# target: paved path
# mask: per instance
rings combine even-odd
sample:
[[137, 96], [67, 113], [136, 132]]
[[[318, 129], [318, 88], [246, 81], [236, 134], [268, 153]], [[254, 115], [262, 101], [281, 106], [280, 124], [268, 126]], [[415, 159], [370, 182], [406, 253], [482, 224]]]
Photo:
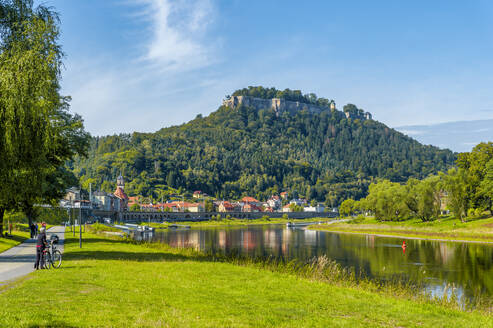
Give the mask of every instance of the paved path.
[[[5, 284], [10, 281], [21, 277], [33, 271], [34, 271], [34, 264], [36, 256], [36, 239], [28, 239], [23, 243], [8, 250], [0, 254], [0, 286]], [[61, 226], [56, 226], [48, 229], [47, 238], [53, 233], [57, 234], [59, 238], [59, 245], [56, 247], [63, 253], [64, 232], [65, 228]]]

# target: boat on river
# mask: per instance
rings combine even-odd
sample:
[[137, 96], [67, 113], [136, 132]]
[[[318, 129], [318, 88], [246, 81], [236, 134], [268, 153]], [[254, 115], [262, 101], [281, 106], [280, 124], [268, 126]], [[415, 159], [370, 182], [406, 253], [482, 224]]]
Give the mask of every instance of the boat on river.
[[168, 228], [173, 229], [182, 228], [186, 229], [190, 229], [192, 227], [189, 225], [173, 224], [172, 224], [168, 226]]
[[288, 228], [301, 227], [305, 227], [310, 225], [321, 224], [321, 222], [296, 222], [298, 223], [292, 222], [287, 222], [286, 225]]

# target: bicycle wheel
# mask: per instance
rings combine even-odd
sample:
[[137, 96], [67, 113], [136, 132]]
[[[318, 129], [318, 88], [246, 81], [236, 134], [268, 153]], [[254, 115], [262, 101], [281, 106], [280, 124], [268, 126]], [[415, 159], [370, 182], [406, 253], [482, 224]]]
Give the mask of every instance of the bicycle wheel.
[[51, 257], [52, 261], [52, 267], [54, 268], [58, 268], [61, 266], [62, 260], [62, 255], [60, 251], [59, 250], [55, 250], [52, 255]]
[[43, 254], [44, 260], [44, 269], [50, 269], [52, 265], [51, 253], [47, 252]]

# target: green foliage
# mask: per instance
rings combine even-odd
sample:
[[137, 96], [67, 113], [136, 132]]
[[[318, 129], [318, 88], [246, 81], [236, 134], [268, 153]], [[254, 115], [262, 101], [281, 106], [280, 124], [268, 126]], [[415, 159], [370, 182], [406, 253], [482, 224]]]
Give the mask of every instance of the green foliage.
[[265, 99], [280, 98], [290, 101], [297, 101], [303, 103], [312, 104], [323, 107], [328, 107], [330, 103], [329, 99], [323, 98], [318, 98], [314, 93], [304, 94], [299, 90], [292, 90], [288, 88], [283, 91], [279, 90], [275, 88], [265, 88], [261, 86], [253, 87], [255, 86], [249, 86], [248, 88], [244, 88], [236, 91], [231, 95], [236, 96], [248, 96], [252, 97]]
[[[448, 208], [453, 212], [456, 218], [464, 222], [466, 216], [473, 217], [480, 217], [485, 209], [489, 209], [491, 215], [492, 211], [491, 207], [493, 192], [493, 142], [479, 144], [469, 153], [460, 153], [457, 162], [458, 168], [452, 168], [445, 174], [440, 172], [439, 175], [430, 176], [422, 181], [412, 178], [404, 185], [386, 180], [370, 185], [368, 196], [359, 202], [360, 206], [374, 213], [376, 218], [380, 220], [403, 220], [414, 217], [418, 218], [425, 222], [437, 219], [440, 214], [442, 202], [446, 203]], [[347, 214], [350, 206], [345, 200], [341, 206], [341, 214]]]
[[365, 217], [365, 216], [361, 214], [359, 215], [354, 219], [349, 221], [348, 223], [351, 224], [360, 224], [364, 222], [366, 218]]
[[286, 114], [279, 117], [270, 109], [260, 110], [244, 107], [235, 109], [221, 107], [207, 117], [197, 118], [185, 124], [163, 129], [155, 133], [138, 133], [92, 138], [88, 159], [78, 158], [69, 165], [82, 181], [92, 180], [95, 188], [113, 186], [117, 176], [122, 172], [127, 182], [126, 193], [154, 197], [157, 186], [191, 191], [201, 190], [218, 198], [238, 199], [246, 195], [265, 200], [273, 193], [284, 191], [322, 202], [333, 208], [348, 198], [359, 199], [365, 196], [369, 185], [378, 177], [404, 183], [409, 177], [422, 178], [448, 168], [454, 162], [454, 154], [449, 151], [423, 145], [376, 121], [347, 120], [342, 112], [326, 110], [318, 114], [301, 111], [292, 115]]
[[49, 8], [42, 6], [34, 8], [31, 0], [0, 1], [0, 182], [0, 234], [4, 210], [21, 209], [31, 221], [36, 213], [33, 204], [55, 202], [63, 195], [67, 187], [76, 183], [75, 175], [64, 167], [65, 161], [70, 160], [76, 154], [84, 155], [89, 142], [89, 135], [84, 131], [81, 117], [68, 112], [70, 98], [61, 96], [59, 81], [63, 54], [58, 43], [59, 31], [58, 15]]
[[398, 183], [387, 180], [383, 180], [383, 181], [376, 183], [370, 185], [368, 195], [362, 203], [365, 207], [365, 208], [373, 213], [377, 219], [384, 221], [393, 221], [402, 220], [408, 218], [410, 211], [405, 201], [407, 196], [406, 187]]
[[492, 197], [482, 191], [481, 184], [488, 172], [488, 163], [493, 160], [493, 142], [486, 142], [476, 145], [471, 152], [459, 154], [457, 161], [457, 166], [461, 169], [465, 171], [467, 176], [466, 187], [468, 195], [467, 196], [468, 205], [474, 208], [482, 207], [487, 208], [491, 211], [493, 209], [492, 204]]
[[487, 206], [489, 206], [490, 212], [492, 212], [493, 188], [493, 159], [491, 159], [487, 164], [485, 167], [485, 173], [483, 181], [480, 184], [480, 191], [483, 197], [487, 198]]
[[214, 205], [212, 201], [210, 200], [206, 200], [205, 203], [205, 211], [208, 212], [213, 212], [214, 210]]
[[291, 212], [303, 212], [304, 209], [303, 206], [294, 204], [293, 202], [289, 207]]
[[[130, 211], [140, 211], [141, 207], [139, 204], [132, 204], [130, 207]], [[168, 209], [169, 211], [169, 208], [165, 208]]]
[[450, 208], [457, 218], [464, 222], [464, 218], [467, 214], [469, 207], [469, 198], [470, 194], [469, 190], [468, 190], [470, 186], [468, 172], [464, 169], [461, 168], [457, 169], [453, 168], [448, 171], [448, 174], [442, 175], [444, 183], [444, 187], [448, 194], [448, 207]]
[[352, 199], [347, 199], [343, 201], [339, 208], [339, 213], [343, 216], [347, 216], [353, 214], [353, 213], [355, 209], [355, 201]]
[[289, 218], [288, 213], [287, 215], [286, 213], [282, 215], [282, 219], [287, 220]]

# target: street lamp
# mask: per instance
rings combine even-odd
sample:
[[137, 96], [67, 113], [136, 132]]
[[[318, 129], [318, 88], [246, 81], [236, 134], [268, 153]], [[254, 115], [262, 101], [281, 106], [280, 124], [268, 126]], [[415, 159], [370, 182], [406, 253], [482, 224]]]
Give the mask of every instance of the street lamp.
[[83, 247], [82, 246], [82, 198], [81, 187], [79, 190], [80, 194], [79, 209], [79, 248]]

